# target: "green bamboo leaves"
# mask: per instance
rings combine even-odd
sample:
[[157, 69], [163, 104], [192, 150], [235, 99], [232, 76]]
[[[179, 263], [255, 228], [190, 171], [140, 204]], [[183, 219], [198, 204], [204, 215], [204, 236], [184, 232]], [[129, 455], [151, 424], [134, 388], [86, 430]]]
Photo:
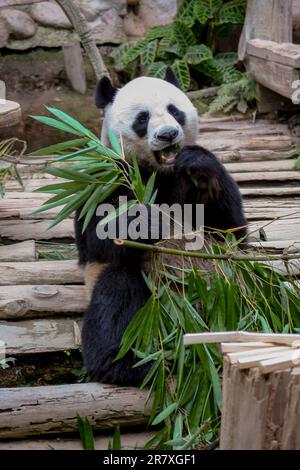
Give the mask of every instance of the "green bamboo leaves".
[[[75, 211], [80, 209], [79, 219], [83, 219], [83, 231], [85, 230], [96, 211], [98, 205], [107, 200], [116, 189], [122, 185], [131, 188], [134, 198], [126, 203], [121, 209], [124, 213], [135, 203], [149, 203], [154, 202], [155, 198], [154, 188], [155, 174], [151, 176], [148, 182], [144, 183], [142, 180], [136, 158], [132, 158], [132, 164], [126, 163], [125, 156], [119, 139], [111, 129], [109, 133], [111, 148], [105, 147], [95, 134], [91, 132], [75, 119], [58, 109], [48, 106], [48, 111], [56, 117], [34, 116], [35, 119], [51, 127], [80, 136], [80, 138], [56, 144], [33, 153], [33, 156], [55, 154], [51, 163], [53, 166], [47, 167], [45, 171], [50, 174], [61, 179], [58, 183], [44, 186], [36, 190], [37, 192], [48, 193], [54, 195], [33, 213], [38, 214], [62, 206], [60, 212], [56, 215], [50, 228], [66, 219]], [[121, 214], [117, 212], [110, 216], [110, 220]], [[55, 164], [64, 165], [58, 168]]]

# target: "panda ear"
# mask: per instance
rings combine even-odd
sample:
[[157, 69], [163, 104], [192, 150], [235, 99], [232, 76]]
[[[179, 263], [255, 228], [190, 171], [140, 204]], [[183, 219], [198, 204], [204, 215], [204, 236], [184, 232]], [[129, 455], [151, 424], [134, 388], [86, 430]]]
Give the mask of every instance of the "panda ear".
[[99, 80], [96, 87], [96, 93], [95, 97], [96, 105], [99, 108], [104, 109], [108, 104], [112, 103], [113, 100], [117, 92], [117, 89], [113, 87], [112, 83], [108, 77], [105, 76]]
[[175, 74], [174, 74], [173, 70], [169, 67], [167, 67], [165, 75], [164, 80], [172, 84], [178, 88], [180, 89], [180, 86]]

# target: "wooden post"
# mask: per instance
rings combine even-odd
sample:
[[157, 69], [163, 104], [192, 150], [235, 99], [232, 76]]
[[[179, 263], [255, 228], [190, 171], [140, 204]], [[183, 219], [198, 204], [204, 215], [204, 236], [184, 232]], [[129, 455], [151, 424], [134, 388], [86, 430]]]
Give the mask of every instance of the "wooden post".
[[80, 43], [76, 42], [71, 44], [67, 44], [63, 46], [64, 60], [67, 76], [70, 82], [73, 89], [81, 94], [85, 94], [87, 86], [86, 85], [86, 78], [82, 53]]
[[[291, 67], [276, 63], [270, 60], [264, 60], [258, 57], [249, 55], [248, 44], [251, 39], [255, 39], [268, 40], [277, 43], [292, 43], [293, 37], [293, 0], [248, 0], [245, 22], [239, 44], [238, 54], [240, 60], [245, 62], [247, 68], [254, 77], [261, 84], [257, 86], [259, 99], [258, 108], [260, 112], [268, 112], [273, 110], [284, 109], [288, 107], [287, 100], [281, 96], [283, 95], [290, 101], [292, 93], [291, 81], [299, 79], [297, 71]], [[270, 88], [275, 92], [270, 99], [270, 93], [265, 93], [266, 87]], [[273, 82], [268, 81], [273, 77]], [[281, 80], [278, 86], [278, 79]]]
[[223, 403], [220, 446], [222, 450], [294, 450], [300, 448], [300, 430], [299, 426], [300, 414], [300, 368], [282, 370], [263, 375], [258, 368], [242, 369], [235, 363], [231, 363], [225, 358], [223, 377]]

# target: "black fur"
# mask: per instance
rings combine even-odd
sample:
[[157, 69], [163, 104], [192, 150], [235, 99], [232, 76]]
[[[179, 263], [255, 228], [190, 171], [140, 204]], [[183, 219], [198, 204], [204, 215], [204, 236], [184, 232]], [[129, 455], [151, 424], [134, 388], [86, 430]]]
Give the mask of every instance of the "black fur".
[[180, 86], [175, 74], [174, 74], [173, 70], [169, 67], [167, 67], [164, 79], [166, 81], [169, 83], [173, 84], [175, 86], [180, 89]]
[[[76, 238], [80, 263], [85, 264], [96, 261], [109, 264], [100, 276], [94, 288], [91, 302], [84, 316], [82, 339], [84, 361], [87, 371], [93, 380], [126, 385], [134, 385], [141, 382], [146, 373], [146, 368], [132, 368], [134, 358], [132, 352], [117, 362], [112, 362], [118, 352], [121, 339], [126, 327], [136, 313], [146, 302], [150, 294], [141, 275], [141, 267], [146, 255], [143, 251], [116, 246], [112, 240], [99, 240], [96, 235], [96, 226], [101, 218], [94, 216], [84, 234], [81, 233], [82, 222], [78, 220], [79, 210], [75, 218]], [[156, 179], [157, 196], [156, 203], [205, 204], [205, 225], [211, 228], [224, 230], [241, 226], [236, 233], [238, 238], [246, 236], [246, 221], [243, 214], [241, 197], [237, 185], [223, 166], [212, 153], [200, 146], [185, 146], [177, 156], [174, 167], [167, 171], [158, 171]], [[108, 202], [117, 205], [119, 195], [132, 196], [127, 188], [119, 188]], [[147, 180], [151, 174], [151, 168], [141, 168], [143, 179]], [[155, 242], [150, 239], [147, 243]]]
[[168, 112], [174, 117], [181, 126], [184, 126], [186, 121], [186, 117], [184, 112], [178, 109], [175, 105], [171, 104], [167, 107]]
[[96, 94], [95, 98], [96, 106], [99, 108], [104, 109], [108, 104], [112, 103], [113, 100], [117, 92], [117, 89], [112, 85], [110, 80], [108, 77], [104, 76], [103, 78], [98, 81], [96, 88]]
[[147, 111], [141, 111], [136, 116], [132, 126], [133, 129], [138, 136], [139, 137], [144, 137], [147, 133], [148, 124], [150, 116], [149, 112]]

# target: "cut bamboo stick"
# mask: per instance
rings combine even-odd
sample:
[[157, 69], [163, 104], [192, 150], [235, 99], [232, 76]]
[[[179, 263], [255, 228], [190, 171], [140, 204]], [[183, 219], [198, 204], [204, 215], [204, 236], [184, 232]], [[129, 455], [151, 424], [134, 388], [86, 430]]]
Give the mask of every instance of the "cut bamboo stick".
[[237, 357], [235, 361], [240, 369], [244, 369], [248, 368], [257, 367], [263, 361], [274, 360], [274, 361], [278, 360], [286, 354], [284, 353], [291, 354], [292, 348], [285, 347], [280, 350], [276, 348], [270, 348], [268, 352], [260, 353], [262, 352], [257, 352], [257, 354], [252, 356], [246, 356], [238, 358]]
[[293, 343], [293, 341], [300, 341], [300, 334], [284, 334], [262, 333], [253, 333], [241, 331], [233, 331], [231, 332], [221, 332], [199, 333], [188, 334], [184, 335], [184, 345], [212, 343], [232, 342], [255, 341], [289, 345]]
[[[256, 357], [263, 358], [261, 357], [265, 356], [269, 354], [280, 353], [283, 351], [287, 351], [292, 349], [290, 347], [280, 346], [276, 347], [272, 346], [270, 347], [267, 342], [267, 346], [268, 347], [261, 348], [257, 348], [252, 350], [232, 352], [233, 353], [228, 353], [227, 356], [231, 364], [237, 363], [241, 363], [238, 361], [245, 359], [249, 359], [250, 362], [252, 358], [256, 359]], [[266, 346], [266, 343], [261, 343], [265, 344]]]
[[235, 342], [231, 343], [230, 342], [226, 343], [221, 343], [221, 352], [224, 353], [229, 353], [240, 352], [256, 350], [260, 348], [270, 348], [274, 347], [274, 343], [254, 342], [249, 342], [239, 343]]
[[284, 353], [278, 357], [276, 357], [259, 361], [259, 368], [262, 374], [268, 374], [277, 371], [286, 369], [291, 367], [295, 367], [300, 365], [300, 349], [296, 349]]

